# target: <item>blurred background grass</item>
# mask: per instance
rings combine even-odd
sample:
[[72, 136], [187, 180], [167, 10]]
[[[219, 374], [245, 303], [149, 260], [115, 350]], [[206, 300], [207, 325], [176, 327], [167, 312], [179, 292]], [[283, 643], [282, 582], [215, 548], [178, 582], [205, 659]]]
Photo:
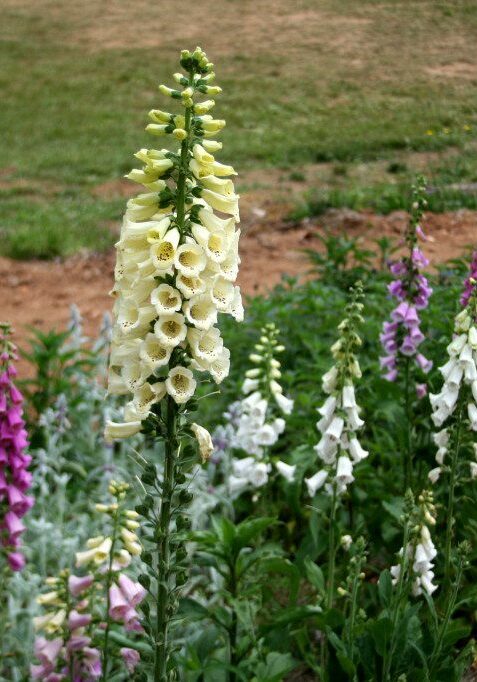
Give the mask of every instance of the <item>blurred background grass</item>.
[[[116, 181], [133, 166], [133, 152], [151, 143], [143, 130], [148, 109], [167, 106], [157, 90], [158, 82], [169, 82], [181, 48], [200, 44], [216, 63], [219, 84], [225, 89], [216, 106], [217, 116], [227, 118], [222, 161], [235, 163], [246, 186], [249, 169], [285, 168], [293, 181], [303, 184], [304, 199], [294, 214], [298, 217], [317, 214], [332, 206], [370, 207], [383, 212], [404, 207], [410, 179], [416, 170], [425, 170], [432, 184], [431, 209], [476, 208], [477, 52], [475, 48], [477, 5], [474, 0], [436, 1], [306, 0], [290, 3], [283, 0], [203, 0], [199, 2], [100, 0], [3, 0], [0, 29], [1, 141], [0, 196], [0, 253], [18, 258], [62, 256], [82, 248], [101, 250], [111, 245], [124, 204], [120, 190], [108, 189], [107, 182]], [[308, 181], [310, 167], [315, 168], [314, 181]]]

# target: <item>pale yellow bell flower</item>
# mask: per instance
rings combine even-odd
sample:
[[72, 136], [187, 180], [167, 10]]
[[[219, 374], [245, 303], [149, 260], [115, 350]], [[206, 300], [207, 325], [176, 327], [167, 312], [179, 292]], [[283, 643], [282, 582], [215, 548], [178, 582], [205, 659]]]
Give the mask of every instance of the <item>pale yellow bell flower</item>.
[[210, 164], [214, 162], [214, 156], [204, 149], [205, 148], [201, 145], [197, 143], [193, 146], [193, 154], [195, 161], [199, 164]]
[[184, 316], [180, 313], [177, 312], [166, 315], [160, 315], [154, 326], [154, 334], [159, 341], [167, 347], [173, 348], [180, 344], [186, 337], [187, 331], [187, 327], [185, 323]]
[[223, 347], [223, 339], [221, 338], [220, 331], [214, 326], [207, 330], [201, 330], [194, 328], [189, 328], [187, 335], [187, 339], [189, 343], [194, 359], [202, 363], [211, 363], [219, 357]]
[[172, 348], [161, 343], [155, 334], [150, 332], [141, 343], [141, 347], [139, 353], [141, 360], [153, 370], [159, 367], [164, 367], [168, 363], [171, 356]]
[[220, 276], [215, 279], [211, 292], [211, 298], [213, 303], [220, 312], [226, 312], [230, 311], [232, 303], [234, 299], [235, 289], [231, 282]]
[[155, 388], [156, 384], [151, 385], [147, 381], [136, 391], [134, 391], [134, 395], [132, 403], [138, 415], [142, 415], [142, 419], [146, 418], [150, 411], [152, 406], [160, 400], [164, 395], [161, 396]]
[[197, 328], [200, 329], [207, 330], [217, 322], [217, 311], [210, 297], [207, 293], [205, 293], [193, 297], [184, 303], [183, 309], [186, 319]]
[[153, 243], [151, 246], [151, 258], [153, 263], [158, 270], [166, 270], [173, 265], [175, 254], [179, 243], [180, 237], [179, 231], [175, 227], [167, 232], [163, 238], [158, 242]]
[[188, 401], [193, 395], [195, 391], [196, 383], [191, 370], [182, 366], [176, 366], [169, 371], [169, 374], [166, 380], [166, 388], [167, 392], [177, 404], [182, 404]]
[[202, 146], [209, 152], [215, 152], [220, 151], [223, 147], [223, 143], [219, 141], [211, 140], [203, 140], [202, 142]]
[[202, 198], [213, 208], [220, 211], [233, 216], [238, 223], [239, 220], [239, 210], [238, 205], [239, 195], [233, 194], [229, 196], [224, 196], [218, 193], [205, 188], [201, 193]]
[[201, 458], [203, 464], [208, 461], [211, 455], [214, 450], [214, 447], [210, 433], [203, 427], [195, 423], [191, 423], [191, 429], [195, 436], [199, 446], [199, 451]]
[[53, 634], [61, 629], [66, 619], [66, 612], [64, 608], [58, 611], [46, 614], [45, 615], [33, 618], [34, 631], [43, 630], [48, 634]]
[[46, 593], [40, 595], [36, 598], [36, 602], [40, 605], [61, 605], [61, 600], [59, 599], [59, 595], [58, 591], [54, 591]]
[[122, 369], [122, 377], [130, 392], [137, 391], [145, 381], [149, 373], [149, 367], [142, 362], [137, 358], [125, 363]]
[[202, 278], [196, 277], [187, 277], [179, 273], [176, 278], [176, 282], [175, 283], [177, 288], [181, 293], [184, 298], [189, 299], [197, 295], [205, 292], [206, 288], [206, 284]]
[[162, 283], [151, 292], [150, 299], [151, 302], [155, 307], [158, 314], [168, 314], [180, 310], [182, 303], [182, 299], [179, 291], [170, 285]]
[[193, 240], [188, 239], [184, 244], [180, 245], [176, 251], [174, 259], [174, 264], [178, 272], [187, 277], [198, 277], [205, 267], [207, 262], [206, 255], [202, 247]]
[[[108, 558], [112, 545], [112, 541], [110, 537], [106, 537], [99, 546], [80, 552], [76, 552], [76, 566], [79, 567], [92, 563], [99, 565], [105, 562]], [[125, 437], [125, 435], [113, 435], [112, 438]], [[108, 421], [107, 425], [107, 429], [109, 424], [113, 423]], [[132, 435], [131, 433], [126, 435]]]
[[220, 178], [213, 175], [207, 175], [201, 179], [202, 186], [218, 194], [226, 196], [226, 197], [235, 196], [235, 191], [233, 182], [229, 179], [224, 178]]
[[215, 105], [215, 101], [211, 99], [210, 100], [206, 100], [202, 102], [198, 102], [194, 104], [194, 113], [197, 115], [201, 115], [205, 114], [212, 109]]

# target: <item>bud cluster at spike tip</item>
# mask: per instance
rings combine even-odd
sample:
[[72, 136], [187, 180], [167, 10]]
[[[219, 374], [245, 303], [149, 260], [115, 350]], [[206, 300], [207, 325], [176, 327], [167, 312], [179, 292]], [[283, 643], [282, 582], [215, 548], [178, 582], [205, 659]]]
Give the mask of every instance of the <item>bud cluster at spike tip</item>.
[[[246, 371], [242, 389], [246, 397], [232, 404], [224, 415], [228, 423], [226, 427], [219, 427], [214, 435], [214, 440], [219, 442], [226, 433], [227, 443], [226, 447], [233, 450], [241, 450], [248, 454], [243, 458], [233, 458], [231, 462], [231, 472], [227, 479], [227, 486], [230, 494], [235, 498], [247, 489], [263, 487], [267, 483], [271, 469], [269, 450], [276, 442], [285, 429], [285, 421], [281, 415], [289, 415], [293, 408], [293, 400], [284, 395], [282, 387], [279, 382], [281, 375], [281, 364], [276, 356], [286, 349], [278, 341], [279, 332], [272, 322], [262, 327], [260, 339], [249, 358], [254, 367]], [[290, 481], [294, 479], [295, 467], [279, 461], [276, 465], [278, 471]]]
[[[105, 609], [106, 599], [98, 599], [98, 594], [105, 591], [106, 574], [111, 564], [112, 579], [109, 591], [109, 616], [112, 621], [122, 625], [125, 635], [132, 637], [143, 632], [137, 607], [147, 594], [142, 585], [128, 577], [125, 572], [133, 557], [141, 553], [141, 546], [135, 533], [139, 525], [137, 512], [122, 507], [129, 485], [110, 481], [109, 492], [116, 500], [109, 504], [96, 504], [96, 510], [112, 518], [117, 515], [118, 535], [114, 544], [110, 536], [100, 536], [89, 539], [86, 544], [87, 550], [76, 553], [76, 567], [87, 569], [87, 573], [80, 575], [71, 574], [68, 570], [63, 571], [56, 577], [47, 578], [48, 591], [40, 595], [36, 602], [46, 610], [45, 614], [34, 618], [35, 631], [43, 633], [36, 636], [34, 651], [36, 662], [31, 667], [31, 679], [58, 682], [69, 680], [72, 670], [75, 682], [88, 682], [99, 679], [103, 673], [101, 649], [95, 644], [95, 630], [98, 626], [95, 604], [100, 604]], [[132, 673], [140, 661], [139, 653], [130, 647], [122, 647], [119, 652], [126, 672]], [[106, 617], [105, 611], [101, 615], [102, 626]]]
[[17, 372], [12, 362], [17, 359], [16, 349], [10, 340], [10, 327], [6, 324], [0, 324], [0, 556], [4, 556], [11, 571], [21, 571], [26, 561], [21, 551], [21, 535], [26, 529], [21, 519], [33, 505], [33, 497], [26, 494], [32, 483], [32, 475], [27, 469], [32, 459], [25, 451], [28, 444], [23, 415], [23, 396], [13, 382]]
[[470, 267], [469, 275], [464, 282], [464, 289], [460, 301], [463, 307], [467, 306], [470, 300], [472, 294], [475, 290], [477, 286], [477, 251], [475, 251], [472, 256]]
[[145, 187], [146, 191], [128, 202], [118, 243], [113, 295], [116, 299], [108, 387], [109, 393], [130, 395], [131, 399], [124, 409], [124, 423], [107, 423], [105, 436], [109, 440], [133, 435], [141, 430], [142, 424], [157, 404], [168, 394], [178, 405], [184, 405], [193, 397], [196, 387], [196, 372], [208, 372], [217, 384], [229, 374], [230, 354], [216, 325], [219, 313], [231, 314], [238, 322], [244, 318], [239, 286], [235, 286], [240, 259], [238, 253], [239, 230], [234, 227], [239, 220], [238, 198], [230, 176], [237, 175], [234, 169], [217, 161], [214, 154], [222, 148], [222, 143], [210, 139], [224, 127], [225, 122], [206, 113], [215, 105], [213, 100], [197, 101], [197, 96], [217, 94], [222, 90], [210, 84], [214, 78], [211, 63], [198, 47], [193, 53], [183, 51], [180, 63], [186, 73], [175, 74], [174, 78], [182, 90], [161, 86], [159, 91], [182, 105], [183, 111], [179, 115], [153, 109], [149, 114], [151, 122], [145, 130], [156, 136], [169, 135], [181, 141], [178, 153], [163, 149], [141, 149], [136, 155], [143, 165], [126, 176]]
[[[427, 307], [432, 290], [427, 279], [421, 270], [429, 265], [429, 262], [417, 244], [418, 238], [426, 239], [420, 224], [424, 208], [427, 204], [425, 197], [425, 184], [423, 178], [419, 178], [413, 189], [414, 200], [411, 209], [411, 216], [405, 238], [408, 255], [391, 264], [390, 269], [395, 279], [388, 287], [389, 292], [398, 302], [391, 314], [391, 320], [383, 322], [383, 330], [380, 337], [386, 355], [380, 358], [380, 363], [384, 373], [383, 377], [389, 381], [396, 381], [399, 375], [400, 363], [406, 357], [413, 358], [418, 368], [426, 375], [432, 367], [432, 363], [418, 350], [425, 337], [421, 330], [420, 312]], [[426, 384], [416, 384], [417, 397], [423, 397], [426, 393]]]
[[393, 585], [397, 584], [401, 575], [401, 564], [404, 551], [406, 561], [410, 568], [412, 580], [412, 594], [417, 597], [425, 591], [430, 597], [438, 587], [433, 583], [434, 575], [434, 560], [437, 554], [428, 526], [435, 526], [435, 509], [431, 492], [425, 491], [419, 497], [419, 505], [417, 511], [418, 519], [412, 530], [412, 537], [405, 549], [401, 548], [398, 554], [400, 562], [390, 568]]
[[[430, 394], [430, 400], [432, 408], [432, 420], [437, 428], [441, 428], [450, 417], [455, 414], [460, 401], [464, 401], [464, 407], [471, 431], [477, 432], [477, 287], [469, 295], [467, 306], [456, 315], [454, 323], [454, 338], [447, 347], [449, 359], [439, 370], [444, 380], [441, 390], [438, 394]], [[438, 465], [429, 472], [429, 478], [433, 484], [438, 480], [448, 452], [451, 433], [448, 427], [442, 429], [432, 436], [437, 447], [436, 461]], [[474, 460], [470, 462], [470, 474], [473, 479], [477, 478], [477, 444], [473, 444]]]
[[356, 329], [363, 320], [361, 313], [363, 308], [361, 300], [363, 295], [361, 284], [357, 283], [351, 291], [351, 299], [346, 308], [346, 316], [339, 325], [340, 336], [331, 349], [335, 363], [322, 379], [323, 391], [329, 395], [318, 411], [322, 418], [317, 422], [317, 428], [321, 435], [320, 440], [314, 449], [323, 466], [312, 477], [304, 479], [311, 498], [324, 485], [328, 494], [343, 494], [354, 480], [353, 471], [355, 465], [368, 456], [368, 452], [363, 449], [358, 439], [357, 433], [364, 425], [355, 396], [354, 381], [362, 376], [356, 353], [362, 343]]

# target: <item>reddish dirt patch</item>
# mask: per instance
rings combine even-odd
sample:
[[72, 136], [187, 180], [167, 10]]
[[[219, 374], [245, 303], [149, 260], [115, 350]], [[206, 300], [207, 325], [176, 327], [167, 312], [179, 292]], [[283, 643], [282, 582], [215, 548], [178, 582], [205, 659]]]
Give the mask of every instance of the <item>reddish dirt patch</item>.
[[[292, 225], [284, 219], [288, 207], [269, 202], [256, 203], [253, 192], [243, 196], [244, 232], [241, 242], [242, 263], [239, 281], [245, 294], [264, 293], [280, 281], [283, 274], [304, 275], [309, 267], [301, 248], [322, 248], [315, 235], [328, 226], [335, 234], [344, 230], [348, 235], [357, 236], [363, 246], [371, 247], [376, 239], [385, 235], [398, 242], [405, 226], [407, 218], [405, 212], [396, 212], [386, 216], [343, 210], [330, 211], [319, 219], [303, 221], [300, 225]], [[76, 302], [84, 317], [87, 334], [95, 334], [104, 311], [112, 307], [108, 294], [113, 282], [114, 251], [106, 254], [78, 255], [63, 261], [45, 262], [38, 261], [22, 262], [0, 257], [0, 295], [2, 302], [2, 318], [12, 323], [17, 330], [20, 343], [24, 341], [27, 326], [32, 325], [43, 329], [64, 327], [69, 317], [69, 306]], [[454, 213], [429, 214], [424, 221], [430, 240], [425, 247], [433, 265], [462, 255], [468, 246], [477, 246], [477, 213], [465, 210]]]

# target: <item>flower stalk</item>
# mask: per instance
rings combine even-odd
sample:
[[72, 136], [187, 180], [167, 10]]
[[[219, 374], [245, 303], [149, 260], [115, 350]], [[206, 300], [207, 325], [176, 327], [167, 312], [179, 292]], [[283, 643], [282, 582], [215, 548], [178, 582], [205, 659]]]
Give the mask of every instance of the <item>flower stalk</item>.
[[[105, 436], [109, 440], [131, 436], [142, 432], [162, 443], [157, 460], [146, 463], [141, 479], [145, 492], [144, 500], [137, 508], [150, 532], [147, 537], [152, 549], [143, 556], [149, 572], [139, 578], [154, 599], [153, 604], [145, 603], [143, 607], [146, 628], [153, 652], [152, 668], [155, 682], [177, 679], [173, 658], [172, 620], [178, 605], [178, 593], [187, 580], [184, 543], [185, 533], [191, 524], [184, 510], [192, 497], [186, 486], [189, 471], [198, 453], [204, 462], [213, 450], [210, 434], [201, 426], [190, 421], [189, 414], [196, 409], [196, 373], [208, 372], [216, 383], [220, 383], [229, 373], [230, 355], [216, 326], [218, 313], [227, 313], [239, 321], [244, 318], [239, 286], [234, 285], [238, 272], [238, 199], [230, 176], [237, 174], [233, 168], [215, 160], [214, 153], [222, 148], [221, 143], [208, 139], [224, 128], [225, 122], [207, 114], [215, 104], [214, 100], [197, 101], [197, 96], [218, 94], [222, 89], [210, 83], [214, 80], [213, 65], [201, 49], [197, 47], [194, 52], [182, 51], [180, 62], [183, 71], [173, 75], [180, 89], [160, 85], [161, 93], [182, 105], [183, 110], [178, 114], [152, 109], [146, 131], [155, 136], [169, 135], [180, 142], [179, 151], [142, 149], [135, 156], [144, 164], [142, 169], [134, 169], [126, 176], [145, 187], [147, 192], [129, 200], [117, 248], [114, 295], [116, 299], [109, 377], [109, 393], [133, 394], [124, 411], [124, 423], [107, 423]], [[227, 218], [219, 217], [214, 211], [226, 214]]]
[[388, 287], [389, 294], [398, 301], [389, 321], [384, 322], [380, 338], [385, 354], [380, 360], [384, 378], [391, 382], [396, 382], [402, 374], [404, 385], [404, 397], [403, 404], [406, 426], [403, 456], [404, 489], [412, 488], [414, 482], [413, 461], [413, 433], [414, 427], [413, 388], [418, 399], [423, 398], [427, 392], [426, 383], [416, 383], [416, 371], [427, 375], [433, 364], [420, 352], [419, 347], [426, 338], [421, 330], [420, 312], [427, 307], [432, 290], [425, 275], [420, 271], [430, 263], [418, 246], [419, 239], [426, 239], [421, 226], [421, 221], [427, 202], [425, 195], [425, 179], [419, 175], [413, 187], [413, 196], [409, 222], [405, 235], [405, 244], [407, 252], [402, 258], [391, 264], [390, 269], [394, 279]]

